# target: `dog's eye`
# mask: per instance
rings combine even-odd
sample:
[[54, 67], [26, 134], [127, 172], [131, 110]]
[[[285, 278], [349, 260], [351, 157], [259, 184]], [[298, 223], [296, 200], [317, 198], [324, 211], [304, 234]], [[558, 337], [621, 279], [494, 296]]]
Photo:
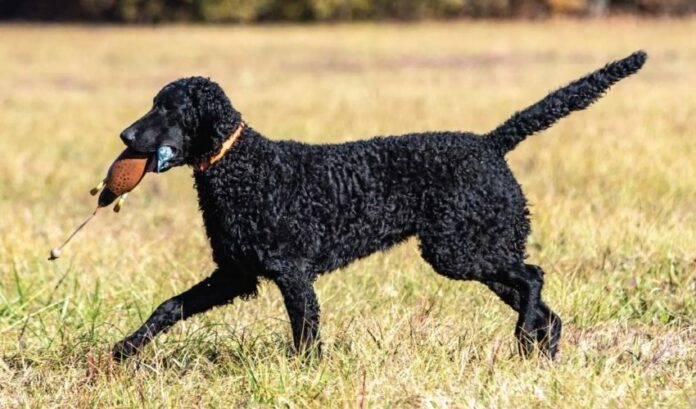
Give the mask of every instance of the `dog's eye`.
[[157, 104], [159, 105], [155, 105], [153, 109], [161, 113], [167, 113], [170, 109], [170, 107], [168, 105], [164, 104]]
[[170, 102], [165, 102], [167, 103], [162, 104], [162, 107], [164, 111], [171, 111], [176, 109], [176, 108], [174, 104]]

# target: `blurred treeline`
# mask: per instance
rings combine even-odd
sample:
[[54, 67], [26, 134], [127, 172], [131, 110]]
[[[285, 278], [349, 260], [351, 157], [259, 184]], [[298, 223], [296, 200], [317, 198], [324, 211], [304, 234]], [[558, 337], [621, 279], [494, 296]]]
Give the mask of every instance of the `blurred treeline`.
[[646, 15], [681, 15], [694, 13], [696, 9], [696, 0], [62, 0], [0, 0], [0, 19], [54, 21], [83, 21], [145, 23], [172, 21], [219, 22], [293, 21], [381, 20], [411, 20], [431, 18], [480, 18], [535, 18], [555, 15], [602, 16], [614, 13], [624, 14], [631, 13]]

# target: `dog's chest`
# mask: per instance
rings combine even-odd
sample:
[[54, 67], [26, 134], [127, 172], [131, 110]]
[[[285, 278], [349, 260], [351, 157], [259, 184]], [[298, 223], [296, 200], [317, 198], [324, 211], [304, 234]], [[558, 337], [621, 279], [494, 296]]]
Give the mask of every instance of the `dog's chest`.
[[199, 175], [195, 177], [199, 203], [203, 218], [206, 231], [214, 252], [236, 257], [254, 252], [252, 248], [256, 238], [267, 229], [261, 224], [262, 194], [258, 188], [249, 183], [249, 180], [241, 180], [230, 176], [226, 178]]

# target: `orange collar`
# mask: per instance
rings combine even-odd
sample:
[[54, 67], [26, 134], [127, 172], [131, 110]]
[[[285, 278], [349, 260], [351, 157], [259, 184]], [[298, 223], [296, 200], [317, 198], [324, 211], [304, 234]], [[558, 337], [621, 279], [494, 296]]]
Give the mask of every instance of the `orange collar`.
[[246, 126], [246, 125], [242, 120], [233, 133], [229, 135], [218, 152], [211, 157], [206, 161], [202, 162], [195, 166], [195, 170], [200, 171], [204, 171], [212, 165], [219, 160], [231, 149], [234, 144], [239, 138], [241, 136], [242, 132]]

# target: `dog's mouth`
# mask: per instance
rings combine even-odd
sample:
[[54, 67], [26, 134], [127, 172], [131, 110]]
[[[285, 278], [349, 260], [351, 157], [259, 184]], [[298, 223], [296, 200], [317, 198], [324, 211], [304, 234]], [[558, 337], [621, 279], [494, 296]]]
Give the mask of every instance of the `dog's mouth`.
[[162, 145], [157, 150], [153, 151], [144, 152], [140, 150], [131, 148], [135, 151], [149, 156], [148, 162], [146, 170], [148, 172], [162, 173], [178, 165], [178, 148], [168, 145]]
[[160, 173], [165, 171], [176, 165], [176, 159], [178, 156], [178, 151], [175, 147], [168, 145], [161, 145], [158, 149], [154, 154], [153, 158], [153, 162], [155, 162], [156, 172]]

